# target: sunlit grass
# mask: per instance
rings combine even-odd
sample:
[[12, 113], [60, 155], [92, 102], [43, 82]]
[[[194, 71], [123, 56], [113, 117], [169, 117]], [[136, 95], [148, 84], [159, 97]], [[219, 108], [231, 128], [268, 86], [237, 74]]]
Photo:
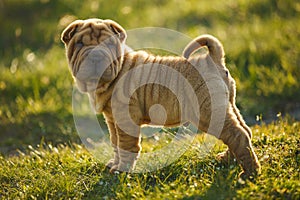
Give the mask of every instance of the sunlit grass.
[[269, 125], [254, 126], [252, 129], [254, 134], [253, 143], [262, 166], [262, 174], [253, 182], [247, 182], [242, 185], [236, 180], [241, 169], [235, 164], [224, 166], [215, 160], [215, 154], [226, 148], [218, 142], [211, 152], [204, 157], [200, 156], [197, 147], [197, 141], [176, 161], [170, 165], [157, 171], [134, 174], [122, 174], [115, 175], [109, 174], [101, 160], [98, 160], [82, 146], [74, 144], [70, 146], [61, 145], [55, 146], [42, 144], [35, 147], [29, 146], [25, 152], [9, 158], [0, 157], [0, 177], [1, 185], [0, 196], [6, 199], [22, 198], [27, 199], [42, 198], [76, 198], [97, 199], [101, 198], [132, 199], [151, 199], [160, 198], [165, 199], [169, 198], [174, 199], [186, 198], [191, 199], [197, 198], [212, 199], [255, 199], [259, 198], [268, 199], [296, 199], [300, 198], [299, 179], [299, 166], [300, 162], [299, 143], [300, 123], [285, 119], [281, 119]]
[[[0, 152], [7, 153], [14, 152], [18, 148], [24, 148], [30, 144], [38, 144], [42, 139], [50, 142], [57, 143], [68, 142], [68, 140], [79, 141], [73, 124], [72, 109], [71, 105], [72, 101], [72, 94], [73, 82], [68, 69], [63, 49], [53, 47], [47, 54], [43, 55], [41, 60], [41, 55], [36, 55], [32, 52], [28, 52], [21, 58], [16, 59], [11, 66], [4, 66], [0, 67], [1, 78], [0, 81], [0, 89], [1, 95], [0, 102], [0, 137], [2, 138], [0, 142]], [[26, 59], [30, 53], [32, 58]]]
[[[300, 123], [287, 118], [275, 117], [277, 113], [295, 112], [299, 109], [300, 83], [299, 53], [300, 49], [299, 2], [291, 0], [258, 0], [250, 1], [238, 0], [220, 1], [216, 0], [206, 1], [193, 0], [189, 1], [126, 1], [112, 0], [108, 3], [94, 0], [80, 1], [25, 1], [14, 0], [0, 3], [0, 22], [2, 29], [0, 36], [0, 75], [0, 199], [78, 199], [82, 198], [91, 199], [232, 199], [300, 199], [299, 154], [300, 144], [299, 138]], [[189, 149], [177, 160], [170, 165], [155, 171], [132, 174], [111, 175], [104, 167], [104, 162], [101, 158], [109, 159], [111, 154], [101, 157], [103, 152], [100, 147], [96, 158], [83, 145], [76, 130], [73, 116], [72, 101], [73, 81], [67, 65], [64, 48], [60, 40], [60, 33], [66, 25], [76, 18], [84, 19], [89, 17], [108, 18], [115, 20], [127, 30], [146, 27], [160, 27], [175, 30], [192, 37], [208, 33], [220, 38], [225, 48], [227, 65], [237, 83], [237, 103], [246, 119], [252, 122], [257, 114], [259, 120], [267, 118], [278, 119], [272, 123], [253, 126], [253, 144], [262, 164], [262, 174], [253, 182], [246, 182], [243, 186], [236, 181], [241, 168], [236, 164], [225, 167], [215, 160], [215, 155], [227, 148], [218, 141], [208, 154], [201, 149], [204, 135], [197, 135]], [[167, 146], [174, 137], [173, 130], [163, 130], [143, 140], [143, 153], [155, 151]], [[144, 157], [137, 166], [140, 169], [153, 167], [147, 160], [156, 157]], [[173, 155], [181, 152], [171, 152], [159, 161], [162, 165]], [[152, 49], [154, 53], [169, 54], [160, 50]], [[104, 127], [103, 116], [97, 116]], [[89, 137], [87, 130], [83, 138]], [[157, 38], [144, 38], [151, 41]], [[85, 110], [90, 109], [87, 103]]]

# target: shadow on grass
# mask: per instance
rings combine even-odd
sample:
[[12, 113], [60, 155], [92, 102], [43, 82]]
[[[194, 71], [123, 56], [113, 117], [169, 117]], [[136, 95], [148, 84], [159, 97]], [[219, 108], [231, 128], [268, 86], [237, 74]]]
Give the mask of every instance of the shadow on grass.
[[213, 180], [214, 180], [205, 193], [199, 195], [195, 195], [188, 197], [182, 198], [185, 200], [192, 200], [196, 199], [207, 200], [214, 200], [218, 199], [219, 200], [228, 199], [232, 199], [236, 196], [236, 192], [238, 188], [236, 185], [236, 181], [237, 177], [235, 174], [228, 174], [230, 173], [229, 169], [223, 169], [221, 170], [220, 170], [214, 175]]
[[27, 149], [28, 145], [35, 146], [39, 144], [50, 143], [53, 145], [64, 144], [81, 143], [80, 139], [76, 132], [72, 114], [65, 112], [59, 112], [59, 114], [56, 112], [45, 112], [37, 114], [31, 114], [21, 119], [15, 120], [15, 123], [4, 119], [0, 119], [0, 153], [4, 155], [15, 155], [19, 149], [20, 150], [23, 151]]
[[[136, 174], [129, 174], [123, 173], [116, 175], [110, 174], [107, 169], [101, 171], [101, 176], [94, 185], [92, 190], [88, 191], [84, 196], [84, 199], [116, 199], [121, 192], [121, 197], [127, 199], [138, 198], [140, 195], [147, 198], [147, 193], [163, 192], [162, 193], [154, 196], [166, 197], [163, 193], [171, 193], [173, 192], [169, 185], [180, 182], [187, 172], [183, 169], [174, 169], [170, 166], [155, 172]], [[235, 165], [233, 169], [226, 168], [226, 167], [216, 171], [216, 173], [212, 175], [211, 179], [213, 182], [206, 188], [202, 189], [203, 193], [195, 191], [195, 193], [190, 196], [186, 196], [182, 199], [186, 200], [201, 199], [215, 200], [216, 199], [232, 199], [236, 196], [236, 192], [239, 188], [236, 184], [237, 175], [239, 166]], [[162, 184], [162, 180], [168, 180]], [[189, 188], [185, 189], [189, 191]]]

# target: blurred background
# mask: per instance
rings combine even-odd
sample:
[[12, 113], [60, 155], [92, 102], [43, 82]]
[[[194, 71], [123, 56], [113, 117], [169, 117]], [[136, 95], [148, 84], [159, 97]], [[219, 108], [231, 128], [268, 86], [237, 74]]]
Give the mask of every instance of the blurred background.
[[80, 143], [73, 120], [72, 111], [72, 92], [73, 82], [67, 66], [64, 47], [60, 40], [61, 31], [73, 20], [93, 17], [105, 19], [109, 18], [115, 20], [127, 30], [135, 28], [150, 27], [162, 27], [175, 30], [193, 37], [206, 33], [214, 35], [222, 41], [225, 49], [227, 66], [230, 70], [237, 83], [237, 104], [246, 120], [250, 124], [273, 121], [284, 115], [288, 115], [299, 120], [300, 116], [300, 22], [300, 0], [255, 0], [251, 1], [237, 0], [220, 1], [216, 0], [205, 1], [193, 0], [186, 1], [176, 0], [156, 0], [150, 1], [130, 0], [126, 1], [114, 0], [105, 1], [89, 0], [82, 1], [60, 0], [0, 0], [0, 133], [0, 153], [6, 155], [14, 153], [16, 149], [22, 149], [29, 145], [48, 143]]

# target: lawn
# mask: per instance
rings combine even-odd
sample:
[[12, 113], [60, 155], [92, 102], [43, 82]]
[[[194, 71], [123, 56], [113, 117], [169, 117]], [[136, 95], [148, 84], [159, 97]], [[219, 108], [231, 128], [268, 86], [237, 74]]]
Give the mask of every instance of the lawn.
[[[0, 1], [0, 87], [0, 199], [159, 199], [300, 199], [299, 151], [300, 147], [300, 80], [300, 25], [300, 2], [292, 0], [256, 0], [252, 1], [236, 0], [220, 1], [216, 0], [206, 1], [191, 0], [187, 1], [168, 0], [142, 1], [134, 0], [126, 1], [112, 0], [108, 2], [91, 0], [81, 1], [27, 0]], [[216, 160], [216, 154], [227, 148], [219, 141], [207, 155], [202, 156], [199, 146], [203, 140], [203, 134], [199, 134], [183, 155], [169, 165], [156, 171], [133, 174], [109, 174], [102, 161], [95, 157], [83, 144], [78, 134], [73, 118], [72, 97], [74, 84], [67, 65], [64, 47], [60, 40], [61, 31], [74, 19], [84, 19], [89, 17], [108, 18], [115, 20], [127, 30], [146, 27], [161, 27], [180, 32], [192, 38], [205, 33], [211, 34], [220, 39], [225, 49], [227, 66], [237, 83], [237, 104], [246, 120], [253, 130], [253, 144], [262, 166], [262, 174], [253, 181], [238, 181], [238, 175], [241, 169], [236, 163], [226, 166]], [[160, 146], [153, 147], [153, 141], [158, 139], [153, 137], [143, 141], [143, 151], [150, 151]], [[172, 130], [167, 129], [161, 133], [159, 142], [164, 143], [163, 137], [168, 138]], [[98, 119], [102, 127], [106, 127], [103, 118], [100, 114]]]
[[209, 154], [204, 157], [200, 156], [198, 146], [201, 135], [197, 137], [188, 150], [176, 161], [170, 165], [157, 171], [134, 174], [110, 174], [102, 163], [93, 156], [83, 145], [75, 144], [54, 146], [50, 144], [43, 143], [36, 146], [28, 146], [24, 152], [19, 152], [19, 156], [0, 157], [0, 173], [1, 191], [0, 196], [4, 199], [79, 199], [300, 199], [299, 169], [300, 163], [300, 142], [299, 138], [300, 123], [289, 119], [279, 119], [275, 122], [267, 125], [263, 124], [251, 127], [254, 133], [253, 144], [262, 165], [262, 173], [253, 181], [238, 181], [238, 175], [241, 169], [236, 163], [226, 166], [215, 160], [216, 153], [225, 149], [224, 145], [217, 143]]

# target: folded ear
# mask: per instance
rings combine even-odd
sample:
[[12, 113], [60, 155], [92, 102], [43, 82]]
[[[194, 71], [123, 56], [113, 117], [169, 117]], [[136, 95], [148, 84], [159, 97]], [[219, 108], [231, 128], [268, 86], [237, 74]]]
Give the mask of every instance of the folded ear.
[[61, 40], [66, 44], [70, 43], [69, 42], [76, 32], [76, 30], [78, 26], [79, 25], [77, 21], [76, 21], [72, 23], [66, 28], [65, 28], [63, 32], [62, 31]]
[[117, 35], [121, 42], [124, 42], [126, 40], [127, 36], [126, 31], [117, 23], [111, 20], [104, 20], [107, 21], [112, 31]]

